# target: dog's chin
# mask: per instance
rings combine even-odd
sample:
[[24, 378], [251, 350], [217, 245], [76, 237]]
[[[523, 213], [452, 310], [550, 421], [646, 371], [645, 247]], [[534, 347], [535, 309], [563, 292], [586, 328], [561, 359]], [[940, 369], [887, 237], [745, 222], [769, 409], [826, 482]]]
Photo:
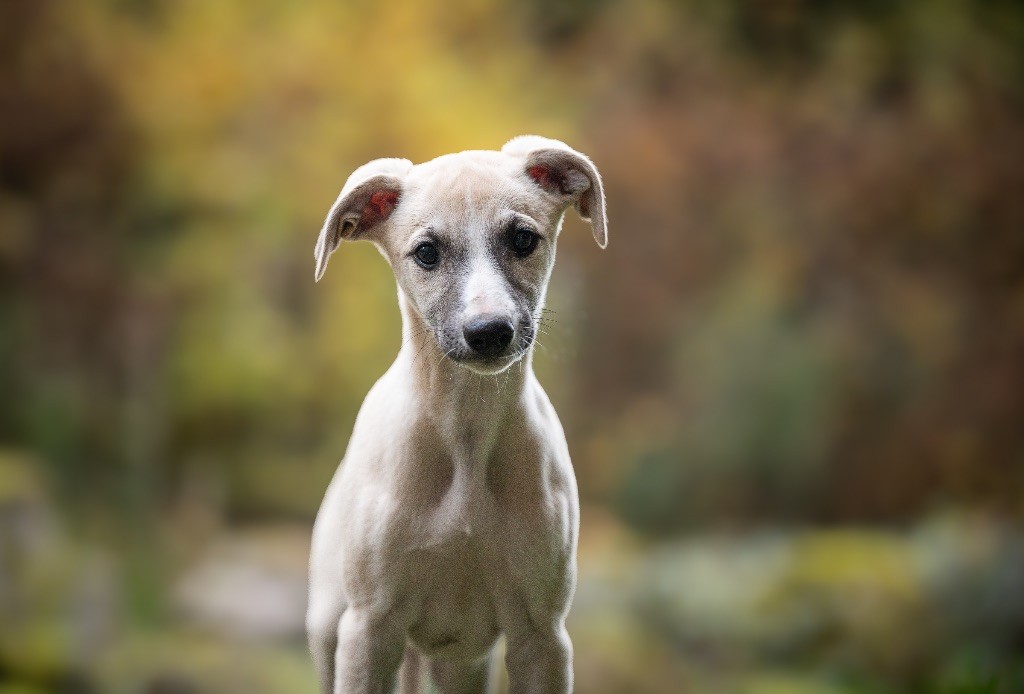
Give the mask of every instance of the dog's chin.
[[505, 355], [501, 355], [493, 358], [485, 358], [469, 356], [461, 357], [452, 356], [452, 360], [459, 365], [468, 370], [479, 375], [496, 375], [501, 374], [521, 359], [525, 355], [525, 351], [519, 351]]

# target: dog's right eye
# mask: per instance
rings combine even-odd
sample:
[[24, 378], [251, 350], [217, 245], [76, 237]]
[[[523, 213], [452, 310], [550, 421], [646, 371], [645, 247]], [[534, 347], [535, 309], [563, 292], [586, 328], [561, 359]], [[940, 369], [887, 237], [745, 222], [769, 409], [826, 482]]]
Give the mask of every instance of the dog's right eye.
[[417, 263], [422, 267], [426, 269], [432, 269], [437, 263], [439, 259], [439, 253], [436, 247], [431, 243], [421, 243], [416, 248], [413, 255]]

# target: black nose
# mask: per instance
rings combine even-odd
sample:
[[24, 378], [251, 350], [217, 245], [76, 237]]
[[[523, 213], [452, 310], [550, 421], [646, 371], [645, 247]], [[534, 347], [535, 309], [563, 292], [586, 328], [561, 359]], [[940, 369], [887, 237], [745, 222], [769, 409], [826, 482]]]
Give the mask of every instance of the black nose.
[[464, 336], [467, 343], [472, 350], [483, 357], [493, 357], [503, 352], [510, 345], [514, 332], [514, 327], [508, 319], [491, 316], [485, 316], [472, 319], [464, 327]]

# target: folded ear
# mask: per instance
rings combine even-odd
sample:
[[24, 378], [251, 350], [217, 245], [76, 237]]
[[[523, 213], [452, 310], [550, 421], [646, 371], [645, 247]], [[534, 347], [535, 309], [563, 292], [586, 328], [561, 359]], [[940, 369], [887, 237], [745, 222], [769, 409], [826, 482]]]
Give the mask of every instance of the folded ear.
[[330, 255], [336, 250], [342, 239], [356, 239], [372, 228], [388, 219], [401, 197], [404, 180], [412, 165], [409, 160], [392, 158], [374, 160], [362, 166], [352, 173], [327, 215], [315, 247], [315, 280], [319, 281], [325, 272]]
[[590, 222], [595, 240], [601, 248], [606, 248], [608, 239], [605, 196], [599, 172], [589, 158], [559, 141], [541, 137], [528, 135], [514, 138], [503, 146], [502, 152], [523, 158], [523, 171], [539, 186], [550, 193], [563, 196], [567, 205], [571, 202], [583, 219]]

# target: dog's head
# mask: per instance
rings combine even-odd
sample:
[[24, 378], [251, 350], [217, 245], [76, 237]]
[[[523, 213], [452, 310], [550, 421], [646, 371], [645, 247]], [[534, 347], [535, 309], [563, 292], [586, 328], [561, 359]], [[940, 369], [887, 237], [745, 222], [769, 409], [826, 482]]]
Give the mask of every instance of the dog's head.
[[389, 261], [409, 309], [415, 313], [449, 358], [479, 373], [499, 373], [527, 353], [536, 335], [564, 212], [571, 204], [592, 226], [594, 237], [602, 249], [607, 243], [605, 199], [599, 172], [588, 158], [558, 141], [525, 135], [509, 141], [500, 151], [472, 151], [443, 156], [416, 166], [404, 159], [379, 159], [362, 166], [351, 175], [328, 214], [315, 247], [315, 280], [322, 278], [330, 256], [343, 239], [370, 239]]

